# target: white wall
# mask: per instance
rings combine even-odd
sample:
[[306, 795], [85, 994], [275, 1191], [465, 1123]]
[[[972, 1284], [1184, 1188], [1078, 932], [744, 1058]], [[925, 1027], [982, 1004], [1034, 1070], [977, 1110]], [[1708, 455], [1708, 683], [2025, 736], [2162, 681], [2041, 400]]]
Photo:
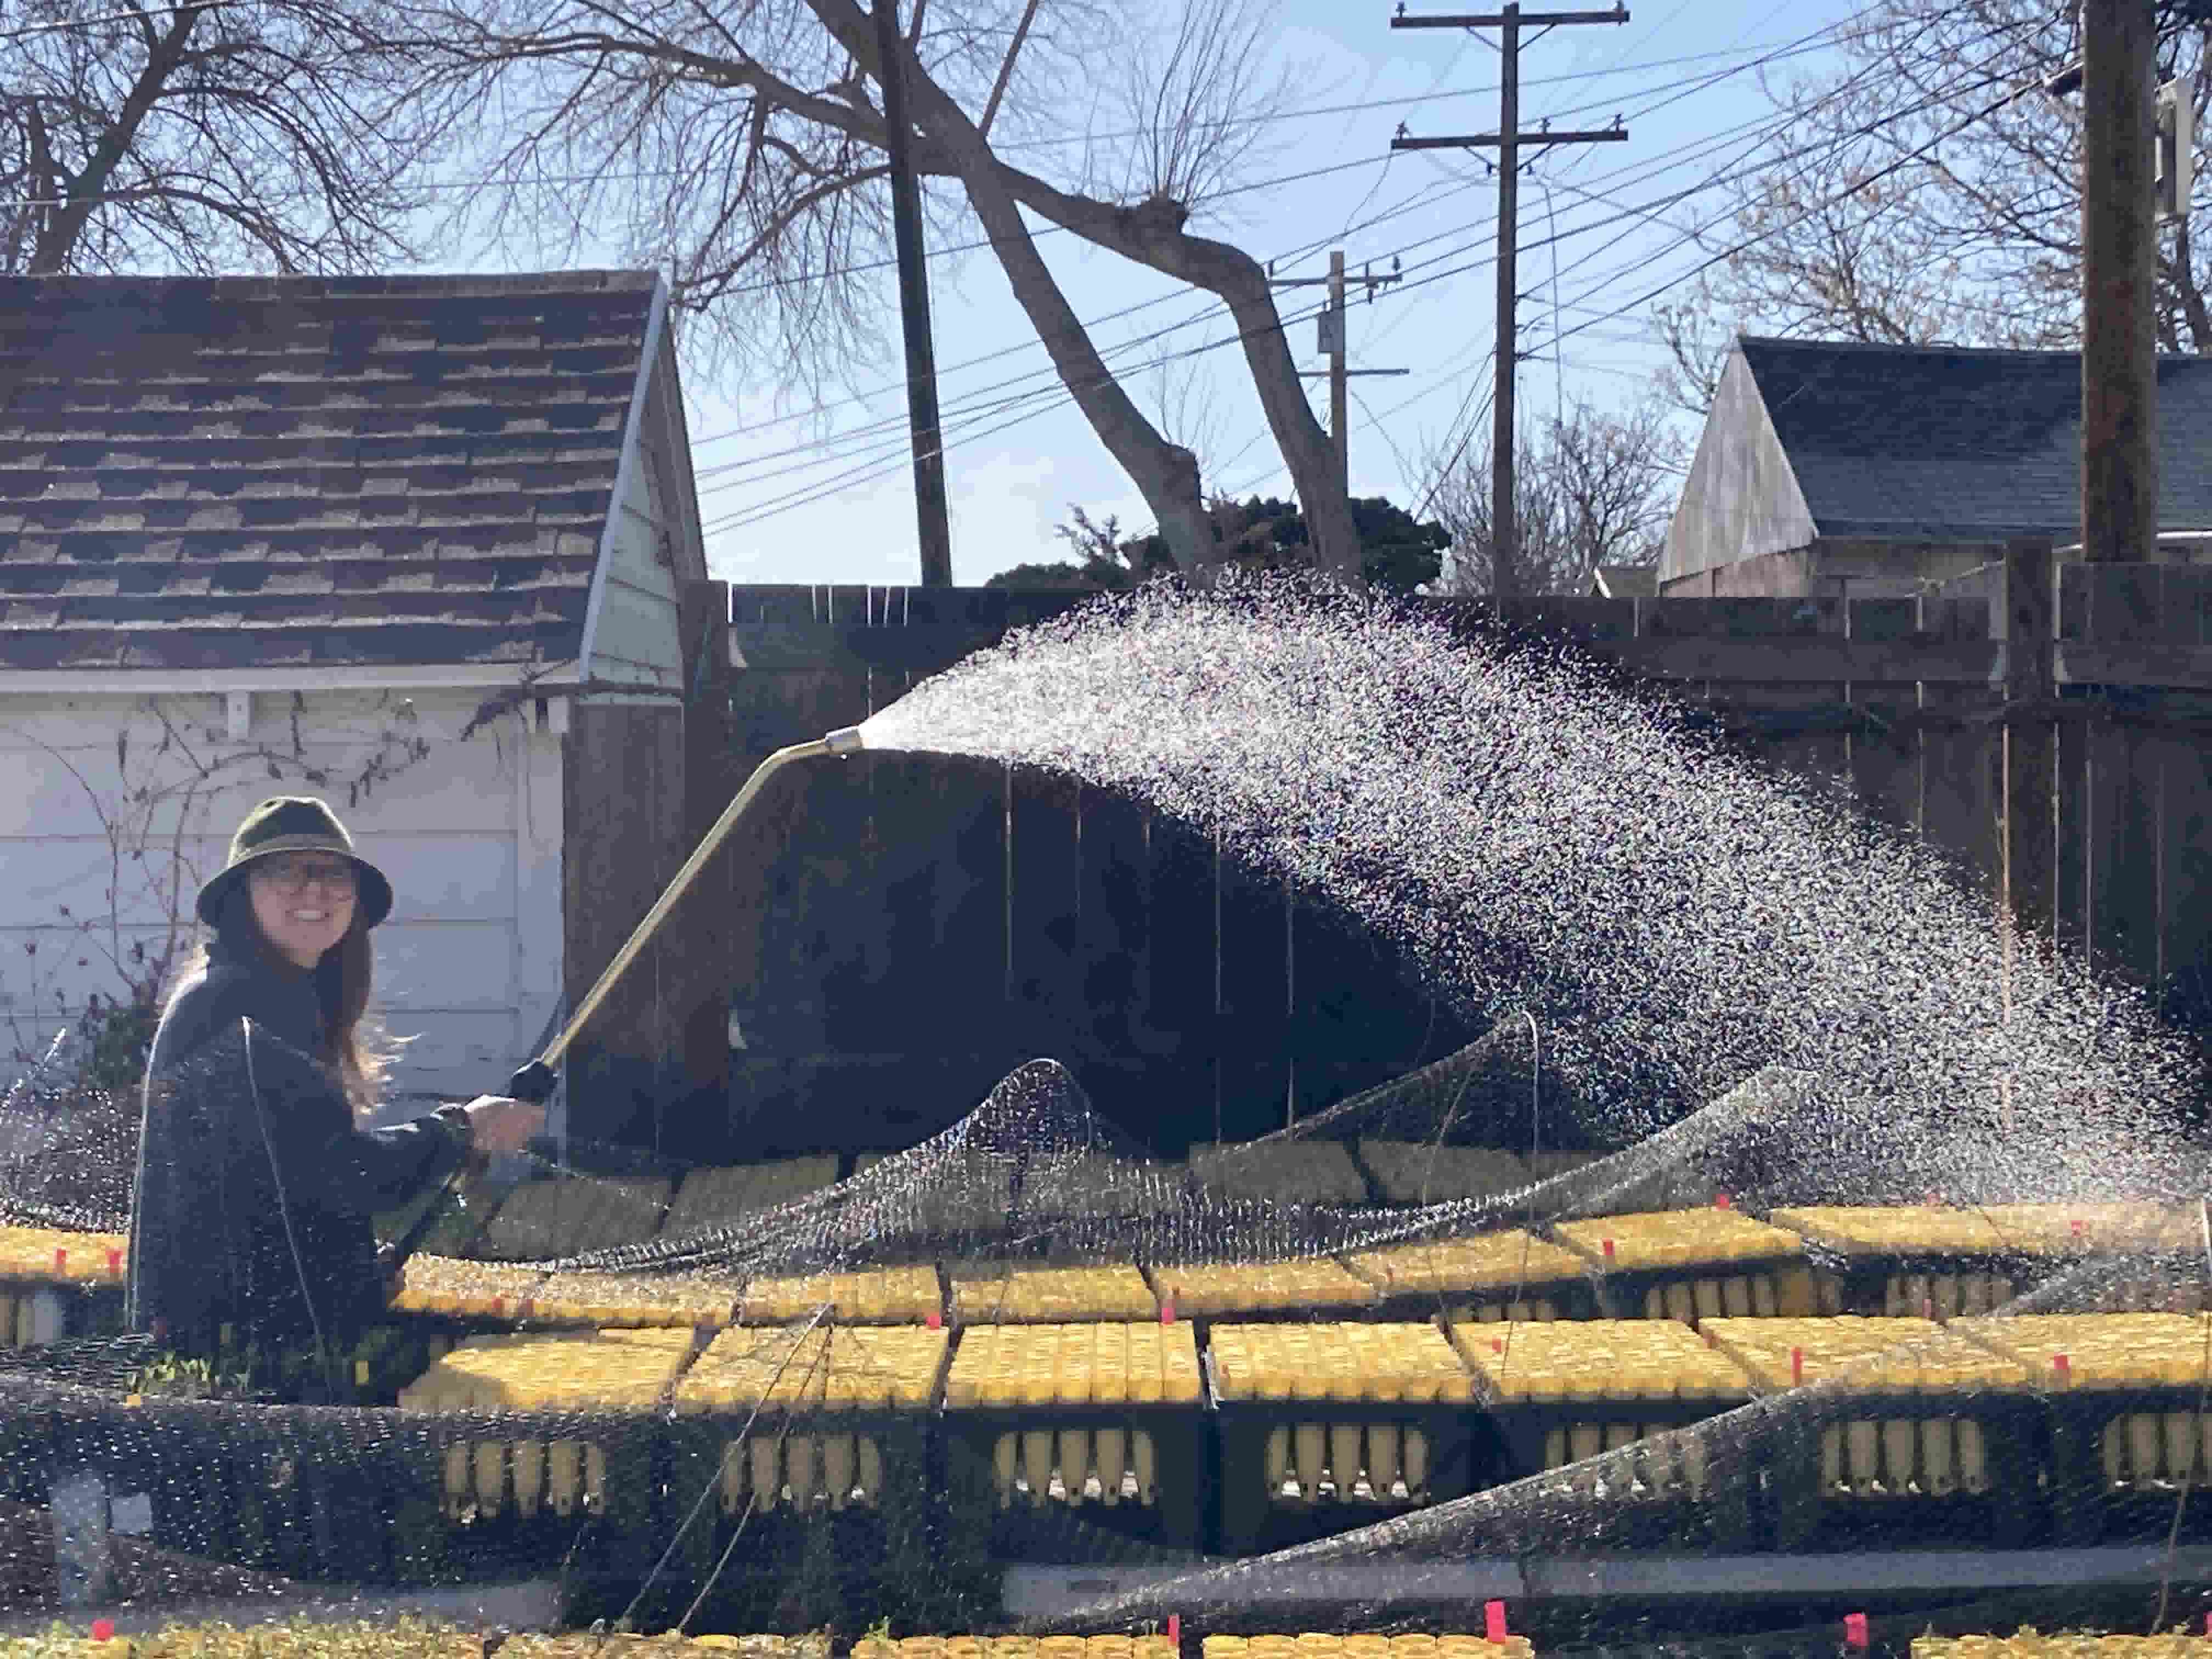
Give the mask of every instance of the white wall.
[[1808, 547], [1818, 532], [1741, 348], [1729, 356], [1662, 551], [1659, 574], [1662, 583], [1763, 556]]
[[[124, 988], [113, 957], [194, 937], [191, 902], [203, 879], [222, 866], [230, 832], [253, 803], [276, 792], [325, 798], [396, 890], [392, 915], [378, 931], [378, 1006], [392, 1035], [416, 1036], [392, 1079], [395, 1097], [495, 1092], [534, 1044], [559, 998], [561, 963], [562, 740], [529, 711], [501, 713], [464, 741], [459, 734], [486, 692], [258, 694], [246, 743], [231, 741], [221, 696], [0, 696], [0, 1076], [18, 1045], [33, 1049], [82, 1009], [88, 994], [113, 996]], [[390, 775], [363, 779], [380, 758]]]
[[684, 486], [668, 448], [665, 400], [673, 374], [664, 367], [649, 386], [635, 441], [613, 507], [609, 559], [604, 574], [587, 672], [597, 680], [681, 689], [684, 684], [684, 666], [679, 659], [679, 572], [704, 578], [703, 554], [691, 544], [689, 520], [678, 493]]

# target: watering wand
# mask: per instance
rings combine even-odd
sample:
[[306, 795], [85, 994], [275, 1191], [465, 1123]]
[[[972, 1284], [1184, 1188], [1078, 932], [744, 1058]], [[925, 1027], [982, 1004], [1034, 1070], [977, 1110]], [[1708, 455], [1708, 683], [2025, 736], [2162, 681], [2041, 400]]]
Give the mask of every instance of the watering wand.
[[513, 1097], [541, 1103], [550, 1097], [556, 1080], [555, 1069], [573, 1042], [764, 787], [769, 777], [786, 765], [802, 759], [850, 755], [864, 747], [860, 726], [835, 729], [820, 738], [787, 746], [772, 753], [757, 767], [657, 901], [605, 968], [567, 1024], [544, 1051], [512, 1074], [507, 1092]]
[[[508, 1096], [541, 1104], [550, 1097], [556, 1080], [555, 1068], [579, 1033], [775, 771], [795, 761], [818, 757], [849, 755], [864, 747], [859, 726], [836, 729], [820, 738], [777, 750], [757, 768], [602, 974], [565, 1026], [544, 1053], [516, 1071], [508, 1083]], [[443, 1210], [443, 1201], [470, 1170], [466, 1161], [456, 1168], [398, 1242], [380, 1251], [386, 1273], [396, 1274], [399, 1265], [412, 1255]]]

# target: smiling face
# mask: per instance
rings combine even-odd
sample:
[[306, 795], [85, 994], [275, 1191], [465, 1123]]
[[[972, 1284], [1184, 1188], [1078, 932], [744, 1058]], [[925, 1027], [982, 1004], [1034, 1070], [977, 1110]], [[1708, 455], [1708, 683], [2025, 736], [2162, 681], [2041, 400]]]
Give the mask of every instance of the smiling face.
[[249, 868], [247, 881], [255, 919], [270, 945], [298, 967], [313, 969], [328, 950], [343, 938], [353, 922], [358, 881], [353, 865], [339, 854], [319, 852], [281, 854], [256, 861]]

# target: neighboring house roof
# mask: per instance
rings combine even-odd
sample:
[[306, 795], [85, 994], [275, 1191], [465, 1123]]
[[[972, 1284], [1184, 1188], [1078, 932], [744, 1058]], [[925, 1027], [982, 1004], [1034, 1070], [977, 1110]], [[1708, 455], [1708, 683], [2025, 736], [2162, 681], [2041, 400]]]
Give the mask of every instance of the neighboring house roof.
[[[2078, 354], [1741, 337], [1738, 345], [1814, 524], [1821, 536], [1926, 540], [1996, 539], [2022, 534], [2074, 534], [2079, 523], [2081, 365]], [[2160, 526], [2179, 529], [2212, 522], [2212, 358], [2162, 356], [2159, 362]]]
[[1659, 572], [1655, 565], [1613, 564], [1596, 566], [1592, 574], [1592, 596], [1610, 599], [1656, 597]]
[[561, 664], [578, 658], [618, 467], [663, 326], [658, 279], [649, 271], [477, 276], [0, 279], [0, 670], [319, 668], [333, 665]]

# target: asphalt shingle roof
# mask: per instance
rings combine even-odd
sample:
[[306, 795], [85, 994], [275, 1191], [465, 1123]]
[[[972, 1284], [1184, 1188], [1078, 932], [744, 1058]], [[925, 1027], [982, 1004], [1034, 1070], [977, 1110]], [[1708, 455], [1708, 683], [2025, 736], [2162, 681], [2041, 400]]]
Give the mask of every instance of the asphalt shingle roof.
[[[1820, 532], [1825, 536], [1977, 540], [2045, 532], [2071, 539], [2079, 528], [2081, 369], [2078, 354], [1744, 338], [1739, 343]], [[2212, 358], [2160, 356], [2158, 370], [2161, 530], [2212, 526]]]
[[512, 276], [0, 279], [0, 670], [558, 662], [575, 658], [654, 291], [652, 273], [580, 272]]

